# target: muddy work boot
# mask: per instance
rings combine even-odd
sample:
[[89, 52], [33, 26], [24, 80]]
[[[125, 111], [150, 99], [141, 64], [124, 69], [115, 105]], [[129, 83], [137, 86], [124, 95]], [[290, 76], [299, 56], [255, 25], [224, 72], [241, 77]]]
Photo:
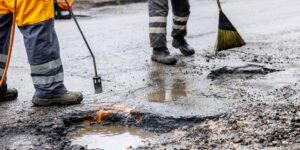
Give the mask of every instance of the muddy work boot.
[[179, 38], [174, 38], [172, 43], [173, 47], [179, 49], [183, 55], [187, 56], [191, 56], [191, 55], [195, 54], [195, 52], [194, 48], [189, 45], [184, 38], [185, 37], [177, 37]]
[[71, 105], [80, 104], [83, 99], [83, 97], [82, 93], [78, 92], [66, 92], [66, 93], [60, 96], [56, 96], [47, 98], [41, 98], [34, 96], [32, 100], [32, 103], [37, 106], [44, 106], [61, 105]]
[[152, 58], [151, 56], [152, 61], [153, 61], [164, 64], [169, 65], [175, 65], [177, 63], [177, 59], [173, 56], [171, 56], [169, 51], [168, 48], [164, 47], [165, 48], [154, 48], [153, 51]]
[[0, 102], [7, 101], [16, 100], [18, 96], [18, 92], [17, 89], [13, 88], [12, 89], [8, 89], [3, 92], [0, 93]]

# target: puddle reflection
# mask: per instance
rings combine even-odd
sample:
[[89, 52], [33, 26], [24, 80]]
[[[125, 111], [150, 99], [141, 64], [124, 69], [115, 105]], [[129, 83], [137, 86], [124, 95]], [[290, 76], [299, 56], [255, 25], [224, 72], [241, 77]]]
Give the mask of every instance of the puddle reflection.
[[152, 90], [152, 92], [148, 94], [148, 100], [151, 102], [158, 102], [175, 101], [185, 97], [188, 97], [187, 86], [185, 81], [184, 78], [176, 77], [176, 78], [169, 76], [165, 73], [164, 72], [164, 67], [160, 66], [156, 66], [155, 69], [150, 72], [150, 80], [151, 84], [156, 85], [154, 90]]
[[130, 148], [139, 146], [144, 144], [144, 140], [145, 141], [152, 136], [151, 133], [144, 131], [144, 130], [126, 127], [116, 126], [100, 126], [97, 125], [93, 126], [86, 126], [77, 133], [71, 135], [71, 139], [72, 143], [71, 145], [78, 145], [87, 146], [88, 149], [93, 149], [100, 148], [105, 150], [109, 149], [118, 150], [130, 149]]
[[166, 89], [158, 91], [153, 92], [149, 94], [148, 95], [148, 100], [152, 102], [158, 102], [171, 101], [175, 101], [183, 97], [187, 97], [188, 96], [188, 92], [187, 94], [185, 83], [174, 83], [174, 84], [171, 89]]

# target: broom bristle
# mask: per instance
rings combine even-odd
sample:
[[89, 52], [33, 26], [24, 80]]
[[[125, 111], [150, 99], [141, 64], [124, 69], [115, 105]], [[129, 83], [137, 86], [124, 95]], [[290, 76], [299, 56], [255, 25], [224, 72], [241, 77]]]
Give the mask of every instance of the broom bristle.
[[221, 10], [220, 12], [219, 24], [218, 39], [217, 37], [216, 51], [220, 51], [229, 49], [243, 46], [246, 44], [245, 42], [236, 29], [229, 20], [226, 16]]

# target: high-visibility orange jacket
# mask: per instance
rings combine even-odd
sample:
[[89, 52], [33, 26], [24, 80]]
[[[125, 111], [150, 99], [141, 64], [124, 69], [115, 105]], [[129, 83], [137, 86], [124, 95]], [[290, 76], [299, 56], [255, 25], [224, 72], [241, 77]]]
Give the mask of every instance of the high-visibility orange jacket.
[[[22, 26], [31, 25], [41, 22], [54, 18], [54, 11], [53, 0], [17, 0], [17, 8], [16, 21], [18, 25], [18, 26]], [[14, 0], [0, 0], [0, 14], [5, 14], [14, 13]]]

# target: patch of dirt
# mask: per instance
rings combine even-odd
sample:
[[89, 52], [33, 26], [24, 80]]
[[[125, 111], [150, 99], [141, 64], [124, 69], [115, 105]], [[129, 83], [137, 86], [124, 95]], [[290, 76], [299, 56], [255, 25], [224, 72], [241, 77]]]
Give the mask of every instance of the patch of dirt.
[[246, 105], [235, 110], [229, 114], [225, 115], [209, 120], [209, 119], [192, 127], [182, 128], [176, 129], [153, 142], [151, 146], [141, 147], [137, 149], [293, 149], [297, 150], [300, 146], [300, 111], [299, 90], [299, 86], [297, 85], [274, 90], [275, 95], [274, 96], [279, 99], [274, 103], [268, 103], [260, 102]]
[[271, 73], [280, 71], [280, 70], [266, 67], [261, 65], [252, 64], [248, 64], [244, 66], [234, 67], [226, 66], [219, 69], [214, 70], [208, 75], [208, 79], [216, 80], [221, 79], [236, 78], [240, 79], [243, 78], [247, 79], [252, 77], [255, 75], [265, 75]]

